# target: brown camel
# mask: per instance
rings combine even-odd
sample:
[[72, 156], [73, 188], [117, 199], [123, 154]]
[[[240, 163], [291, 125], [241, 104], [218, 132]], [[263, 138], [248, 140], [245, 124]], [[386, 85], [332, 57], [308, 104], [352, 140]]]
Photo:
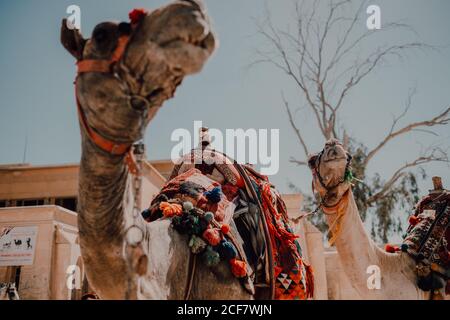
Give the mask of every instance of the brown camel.
[[[132, 248], [132, 268], [124, 258], [123, 249], [125, 230], [132, 224], [131, 213], [132, 200], [131, 179], [124, 161], [125, 155], [120, 149], [140, 139], [145, 128], [166, 99], [171, 98], [184, 76], [199, 72], [214, 50], [216, 45], [204, 6], [200, 1], [175, 1], [144, 15], [140, 21], [132, 25], [107, 22], [98, 24], [95, 28], [90, 39], [84, 39], [78, 30], [69, 30], [63, 20], [61, 39], [63, 46], [79, 61], [113, 61], [123, 35], [131, 35], [118, 62], [111, 64], [111, 72], [106, 72], [99, 62], [93, 62], [102, 72], [80, 72], [87, 66], [79, 63], [79, 73], [76, 83], [76, 93], [79, 104], [81, 118], [85, 117], [86, 124], [82, 126], [82, 154], [79, 179], [79, 198], [78, 219], [81, 251], [88, 279], [95, 292], [103, 299], [183, 299], [188, 274], [186, 262], [189, 255], [186, 238], [169, 227], [170, 221], [165, 220], [147, 224], [141, 219], [137, 222], [146, 235], [141, 247]], [[199, 264], [191, 291], [191, 299], [245, 299], [251, 297], [232, 275], [227, 265], [224, 263], [213, 271]], [[112, 149], [107, 152], [91, 141], [92, 134], [119, 145], [116, 150]], [[87, 128], [94, 132], [89, 135]]]
[[[218, 229], [202, 230], [210, 242], [205, 254], [214, 247], [228, 248], [227, 254], [214, 253], [224, 259], [210, 268], [205, 264], [192, 262], [187, 236], [177, 232], [176, 222], [172, 229], [170, 219], [160, 219], [149, 223], [145, 222], [147, 210], [140, 214], [140, 188], [139, 169], [144, 153], [142, 144], [133, 144], [141, 139], [146, 127], [165, 100], [171, 98], [184, 76], [199, 72], [214, 50], [216, 43], [203, 4], [198, 0], [180, 0], [149, 13], [141, 9], [130, 12], [131, 24], [102, 23], [96, 26], [90, 39], [85, 40], [77, 30], [71, 30], [63, 20], [61, 36], [62, 45], [77, 59], [76, 97], [82, 135], [82, 157], [80, 167], [78, 221], [81, 251], [88, 280], [101, 299], [246, 299], [272, 297], [292, 296], [310, 298], [313, 294], [313, 270], [302, 260], [301, 251], [288, 225], [286, 209], [278, 193], [266, 179], [251, 169], [229, 162], [221, 177], [212, 169], [211, 178], [218, 178], [214, 183], [235, 182], [228, 191], [235, 190], [236, 211], [229, 211], [229, 218], [249, 219], [245, 243], [238, 233], [235, 223], [216, 225], [222, 219], [205, 211], [201, 218], [222, 231], [218, 238], [211, 238]], [[247, 197], [237, 195], [238, 189], [259, 205], [259, 209], [249, 205], [237, 209]], [[249, 177], [245, 173], [247, 169], [259, 182], [260, 200]], [[217, 192], [208, 189], [210, 200], [218, 207]], [[170, 208], [168, 201], [177, 201], [177, 195], [172, 195], [159, 204]], [[255, 250], [250, 264], [244, 246]], [[235, 255], [228, 250], [233, 246], [223, 238], [225, 234], [234, 243]], [[198, 177], [202, 181], [209, 179], [209, 168]], [[277, 278], [285, 289], [274, 286]], [[178, 177], [182, 176], [182, 167], [176, 166], [180, 171]], [[260, 212], [263, 219], [254, 216]]]

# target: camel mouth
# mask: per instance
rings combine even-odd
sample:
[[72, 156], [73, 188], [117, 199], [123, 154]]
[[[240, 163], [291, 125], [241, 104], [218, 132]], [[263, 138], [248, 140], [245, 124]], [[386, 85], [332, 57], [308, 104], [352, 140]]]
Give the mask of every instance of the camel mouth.
[[345, 160], [346, 162], [347, 158], [346, 156], [336, 156], [334, 157], [328, 157], [323, 160], [323, 161], [327, 163], [334, 162], [339, 162]]
[[184, 43], [207, 50], [208, 47], [206, 41], [207, 43], [208, 34], [205, 34], [203, 37], [198, 39], [194, 39], [190, 37], [186, 37], [180, 36], [161, 43], [158, 45], [163, 48], [167, 47], [178, 42], [182, 42]]

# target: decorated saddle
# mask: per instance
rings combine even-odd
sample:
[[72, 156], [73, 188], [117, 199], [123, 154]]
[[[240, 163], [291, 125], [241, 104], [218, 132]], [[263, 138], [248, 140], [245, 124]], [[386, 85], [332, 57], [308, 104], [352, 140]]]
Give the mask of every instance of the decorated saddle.
[[443, 190], [439, 192], [432, 192], [421, 200], [416, 206], [415, 213], [409, 219], [410, 224], [405, 235], [401, 250], [407, 253], [414, 258], [417, 264], [416, 268], [418, 279], [417, 285], [422, 291], [433, 291], [445, 288], [446, 294], [450, 294], [450, 192]]
[[171, 226], [180, 233], [188, 235], [189, 239], [188, 245], [195, 259], [199, 258], [208, 266], [213, 268], [221, 261], [227, 261], [234, 276], [240, 279], [244, 287], [258, 299], [307, 299], [313, 297], [313, 269], [303, 260], [301, 249], [296, 236], [289, 226], [286, 207], [280, 195], [270, 183], [267, 177], [258, 173], [250, 166], [238, 164], [223, 154], [208, 148], [199, 148], [184, 156], [174, 168], [169, 180], [142, 215], [146, 221], [151, 222], [158, 219], [171, 219]]

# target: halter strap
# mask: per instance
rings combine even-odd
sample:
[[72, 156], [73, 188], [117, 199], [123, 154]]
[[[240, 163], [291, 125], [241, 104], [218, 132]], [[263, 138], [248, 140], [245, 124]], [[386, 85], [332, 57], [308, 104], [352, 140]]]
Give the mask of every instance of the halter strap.
[[[75, 80], [75, 94], [79, 119], [80, 123], [90, 140], [98, 147], [109, 154], [114, 155], [123, 155], [129, 151], [133, 143], [123, 143], [110, 140], [96, 132], [87, 122], [86, 116], [81, 106], [77, 93], [76, 84], [77, 86], [77, 80]], [[118, 62], [123, 55], [127, 44], [129, 40], [129, 35], [124, 35], [119, 37], [116, 49], [114, 51], [110, 60], [97, 60], [93, 59], [79, 60], [77, 63], [77, 79], [80, 74], [92, 72], [103, 73], [112, 73], [112, 68], [115, 63]]]
[[118, 42], [116, 48], [112, 54], [111, 59], [107, 60], [90, 59], [80, 60], [76, 63], [78, 68], [77, 73], [79, 74], [91, 72], [107, 73], [111, 73], [113, 65], [120, 60], [124, 53], [129, 40], [129, 35], [123, 35], [119, 37]]

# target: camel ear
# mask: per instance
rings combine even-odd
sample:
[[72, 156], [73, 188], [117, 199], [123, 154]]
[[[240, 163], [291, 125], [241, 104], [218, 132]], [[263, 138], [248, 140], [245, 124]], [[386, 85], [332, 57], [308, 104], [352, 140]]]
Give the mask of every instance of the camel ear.
[[314, 155], [309, 155], [308, 160], [308, 165], [311, 170], [315, 168], [316, 167], [317, 157], [318, 159], [318, 154], [312, 154]]
[[86, 41], [81, 34], [79, 30], [75, 29], [70, 30], [67, 26], [67, 19], [63, 19], [62, 22], [60, 40], [65, 49], [70, 53], [78, 60], [82, 59], [82, 55], [84, 47]]
[[196, 7], [200, 12], [205, 13], [206, 11], [205, 6], [203, 0], [182, 0], [182, 1], [191, 3], [192, 5], [196, 6]]
[[352, 160], [353, 156], [348, 152], [346, 152], [347, 154], [347, 161], [350, 163]]

